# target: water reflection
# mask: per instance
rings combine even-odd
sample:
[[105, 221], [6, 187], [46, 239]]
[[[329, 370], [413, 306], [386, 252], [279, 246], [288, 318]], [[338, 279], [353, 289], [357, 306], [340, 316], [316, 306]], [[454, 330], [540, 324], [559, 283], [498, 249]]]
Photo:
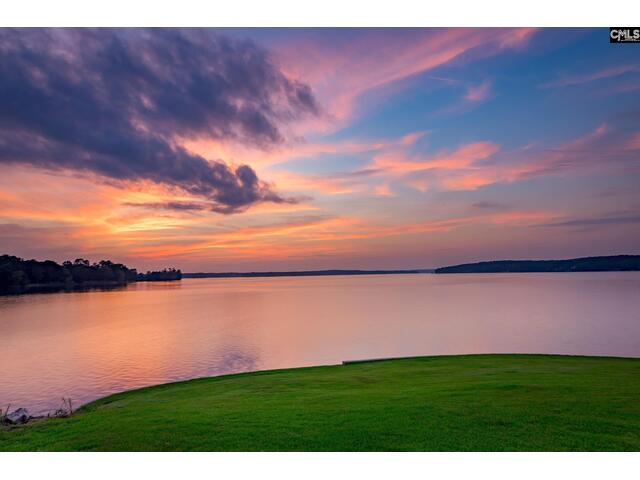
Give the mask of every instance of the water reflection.
[[189, 378], [253, 370], [336, 363], [346, 359], [414, 355], [498, 352], [532, 352], [601, 355], [640, 356], [640, 274], [633, 272], [612, 273], [460, 275], [423, 275], [332, 277], [206, 279], [134, 284], [123, 290], [0, 297], [0, 365], [4, 366], [0, 384], [0, 403], [27, 406], [37, 411], [55, 407], [63, 395], [79, 403], [125, 389]]
[[258, 370], [259, 363], [256, 355], [251, 353], [235, 350], [230, 350], [222, 353], [219, 359], [214, 362], [208, 370], [210, 375], [219, 375], [231, 372], [237, 373], [244, 372], [248, 372]]

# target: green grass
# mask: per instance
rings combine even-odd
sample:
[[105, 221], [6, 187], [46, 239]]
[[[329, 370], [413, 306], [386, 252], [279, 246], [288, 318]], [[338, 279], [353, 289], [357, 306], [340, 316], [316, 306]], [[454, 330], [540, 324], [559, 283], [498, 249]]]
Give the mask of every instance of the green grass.
[[640, 450], [640, 359], [530, 355], [474, 355], [470, 356], [427, 357], [242, 374], [180, 382], [116, 394], [86, 405], [73, 418], [44, 420], [20, 428], [0, 428], [0, 450], [203, 451], [498, 451], [535, 451], [570, 450], [583, 451]]

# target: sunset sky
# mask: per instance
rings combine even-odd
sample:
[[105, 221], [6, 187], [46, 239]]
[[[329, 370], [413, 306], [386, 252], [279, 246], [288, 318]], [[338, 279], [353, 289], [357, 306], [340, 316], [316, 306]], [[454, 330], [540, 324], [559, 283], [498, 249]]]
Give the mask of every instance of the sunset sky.
[[188, 271], [235, 271], [346, 268], [426, 268], [478, 260], [558, 258], [640, 252], [640, 47], [632, 44], [609, 44], [607, 29], [401, 29], [27, 30], [0, 29], [0, 252], [40, 259], [108, 258], [142, 270], [172, 266]]

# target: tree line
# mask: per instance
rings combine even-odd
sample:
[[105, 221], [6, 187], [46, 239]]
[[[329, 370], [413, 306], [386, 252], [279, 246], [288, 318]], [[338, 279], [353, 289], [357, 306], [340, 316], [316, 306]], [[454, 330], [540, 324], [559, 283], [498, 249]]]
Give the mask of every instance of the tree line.
[[492, 273], [515, 272], [583, 272], [606, 271], [640, 271], [640, 255], [616, 255], [612, 256], [589, 257], [561, 260], [509, 260], [489, 261], [443, 267], [435, 270], [436, 274], [445, 273]]
[[138, 274], [137, 270], [120, 263], [115, 263], [108, 260], [103, 260], [94, 263], [82, 258], [78, 258], [73, 261], [65, 261], [61, 265], [51, 260], [39, 261], [31, 259], [27, 260], [11, 255], [1, 255], [0, 260], [0, 293], [21, 293], [51, 289], [70, 289], [97, 286], [115, 286], [137, 281], [170, 280], [177, 280], [181, 278], [181, 270], [167, 269], [157, 272], [148, 272], [144, 274]]
[[179, 280], [182, 278], [182, 274], [181, 270], [173, 268], [166, 268], [160, 271], [148, 271], [145, 273], [140, 273], [136, 276], [138, 281], [162, 281]]

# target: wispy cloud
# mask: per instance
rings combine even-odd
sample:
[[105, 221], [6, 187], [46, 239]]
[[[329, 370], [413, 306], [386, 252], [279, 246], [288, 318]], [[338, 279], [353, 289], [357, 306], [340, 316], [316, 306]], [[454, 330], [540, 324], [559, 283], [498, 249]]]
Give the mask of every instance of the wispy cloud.
[[[369, 178], [380, 174], [383, 169], [377, 165], [373, 164], [355, 170], [334, 172], [322, 174], [310, 174], [296, 173], [281, 169], [271, 170], [270, 175], [283, 190], [290, 191], [308, 190], [328, 194], [340, 194], [366, 190], [366, 182]], [[301, 145], [301, 150], [292, 149], [289, 154], [299, 160], [305, 158], [313, 159], [315, 155], [328, 153], [333, 154], [347, 154], [368, 153], [375, 156], [379, 152], [385, 152], [410, 148], [427, 135], [425, 131], [409, 132], [397, 139], [374, 140], [369, 142], [351, 141], [342, 141], [331, 143]], [[285, 162], [282, 158], [280, 163]]]
[[394, 196], [394, 194], [388, 184], [381, 184], [374, 187], [374, 194], [378, 196], [385, 197], [390, 197]]
[[481, 167], [473, 167], [476, 163], [490, 157], [500, 151], [500, 146], [492, 142], [475, 142], [468, 144], [462, 145], [452, 151], [442, 151], [438, 153], [429, 155], [411, 155], [405, 150], [396, 150], [382, 153], [374, 157], [372, 165], [380, 170], [380, 174], [390, 176], [396, 180], [423, 191], [434, 186], [440, 186], [452, 190], [473, 189], [486, 183], [483, 177], [481, 183], [473, 183], [472, 179], [476, 177], [473, 172]]
[[640, 65], [620, 65], [617, 66], [577, 75], [569, 75], [561, 77], [557, 79], [540, 85], [540, 88], [555, 88], [578, 85], [596, 81], [613, 77], [617, 77], [625, 74], [640, 71]]
[[352, 193], [366, 189], [361, 179], [375, 175], [379, 170], [372, 168], [352, 171], [323, 174], [303, 174], [285, 171], [281, 171], [273, 175], [278, 183], [284, 188], [295, 191], [306, 191], [317, 192], [330, 195]]
[[640, 160], [635, 149], [635, 137], [631, 137], [624, 130], [610, 127], [606, 124], [602, 124], [591, 132], [565, 143], [549, 148], [536, 148], [527, 146], [494, 156], [485, 160], [456, 165], [451, 168], [432, 173], [429, 177], [431, 181], [447, 189], [456, 190], [471, 190], [484, 186], [497, 183], [508, 183], [524, 181], [544, 176], [554, 175], [559, 176], [574, 172], [581, 175], [592, 173], [603, 169], [613, 171], [640, 165]]
[[[574, 171], [580, 174], [586, 174], [602, 169], [640, 167], [640, 157], [636, 154], [640, 147], [640, 134], [602, 124], [584, 135], [562, 144], [546, 147], [527, 145], [504, 152], [499, 144], [489, 141], [481, 141], [463, 144], [454, 149], [446, 149], [433, 153], [417, 153], [410, 148], [414, 144], [403, 141], [410, 135], [398, 141], [388, 143], [373, 153], [372, 159], [368, 167], [363, 169], [369, 177], [383, 178], [387, 185], [391, 182], [399, 182], [422, 191], [433, 189], [456, 191], [477, 189], [491, 184], [520, 182], [547, 175], [562, 175]], [[315, 182], [322, 179], [324, 192], [350, 192], [364, 190], [363, 177], [357, 178], [357, 171], [311, 178]]]
[[467, 88], [465, 96], [464, 95], [465, 100], [472, 102], [480, 102], [486, 100], [489, 96], [491, 92], [491, 87], [492, 85], [490, 81], [486, 80], [481, 83], [476, 85], [472, 85]]
[[500, 146], [492, 142], [476, 142], [463, 145], [452, 151], [443, 151], [437, 154], [431, 155], [416, 155], [412, 156], [402, 151], [392, 152], [380, 154], [375, 156], [373, 162], [374, 167], [382, 170], [400, 173], [406, 173], [434, 169], [454, 169], [463, 168], [468, 166], [479, 160], [485, 159], [496, 153], [500, 150]]
[[621, 214], [617, 212], [612, 213], [604, 216], [594, 217], [579, 218], [543, 224], [542, 226], [549, 227], [592, 227], [618, 225], [639, 224], [640, 222], [640, 214], [634, 213], [629, 213]]
[[[355, 105], [359, 97], [376, 89], [386, 88], [394, 83], [437, 68], [464, 56], [468, 60], [482, 56], [490, 56], [508, 49], [516, 49], [525, 45], [535, 32], [535, 28], [505, 29], [455, 29], [410, 29], [362, 30], [343, 38], [339, 35], [328, 37], [325, 32], [318, 36], [311, 34], [294, 42], [289, 41], [275, 46], [286, 72], [295, 78], [302, 78], [311, 85], [330, 115], [329, 122], [306, 124], [303, 129], [336, 127], [354, 115]], [[481, 96], [489, 86], [483, 86], [474, 96]], [[377, 55], [369, 54], [373, 49]]]

